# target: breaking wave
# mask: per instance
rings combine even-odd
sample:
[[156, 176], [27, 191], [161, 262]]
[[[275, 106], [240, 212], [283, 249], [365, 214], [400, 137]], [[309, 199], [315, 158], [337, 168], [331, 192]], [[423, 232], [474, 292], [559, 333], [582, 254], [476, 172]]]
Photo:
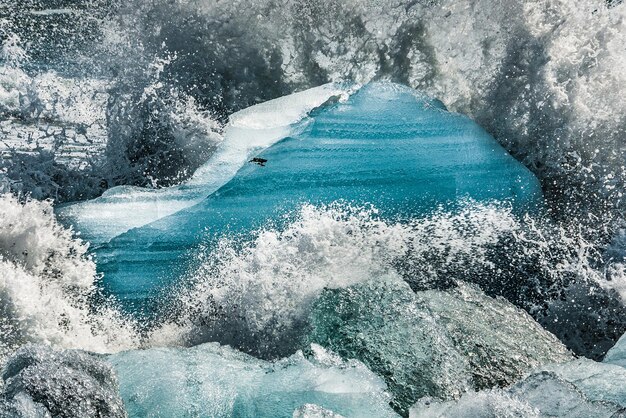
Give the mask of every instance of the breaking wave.
[[0, 272], [0, 365], [14, 349], [28, 342], [44, 343], [66, 348], [78, 348], [99, 352], [130, 348], [136, 346], [137, 339], [131, 322], [123, 318], [115, 309], [113, 304], [92, 304], [91, 299], [96, 293], [97, 278], [95, 264], [86, 256], [87, 246], [80, 241], [72, 238], [72, 231], [64, 228], [55, 221], [50, 203], [30, 200], [22, 204], [15, 198], [7, 194], [0, 196]]
[[46, 342], [62, 347], [109, 352], [141, 346], [163, 346], [194, 345], [208, 341], [218, 341], [262, 357], [273, 358], [293, 353], [305, 330], [311, 307], [323, 291], [348, 287], [365, 282], [391, 279], [408, 282], [414, 290], [445, 289], [464, 283], [478, 285], [487, 295], [504, 297], [527, 312], [578, 354], [600, 359], [626, 329], [626, 311], [619, 296], [626, 280], [622, 263], [601, 263], [593, 247], [574, 231], [567, 231], [550, 221], [516, 217], [507, 205], [468, 203], [455, 214], [441, 210], [426, 217], [394, 224], [378, 218], [375, 208], [354, 207], [339, 203], [326, 207], [304, 206], [283, 229], [269, 226], [256, 232], [252, 242], [235, 236], [224, 236], [216, 248], [197, 252], [184, 284], [180, 284], [175, 296], [164, 299], [159, 322], [146, 332], [118, 313], [114, 300], [103, 300], [99, 294], [94, 263], [85, 255], [86, 245], [72, 238], [72, 232], [56, 224], [49, 203], [32, 201], [21, 203], [6, 194], [1, 200], [4, 216], [0, 235], [3, 274], [0, 289], [2, 311], [2, 352], [6, 355], [25, 342]]
[[196, 254], [197, 264], [190, 270], [188, 283], [180, 289], [176, 309], [162, 313], [160, 317], [168, 319], [151, 337], [159, 344], [196, 344], [208, 341], [218, 341], [262, 357], [284, 356], [291, 353], [306, 329], [306, 320], [312, 305], [324, 290], [346, 288], [356, 284], [392, 278], [408, 282], [414, 290], [446, 289], [464, 282], [479, 285], [487, 295], [504, 297], [527, 312], [578, 354], [600, 359], [626, 329], [626, 313], [617, 290], [624, 284], [623, 266], [615, 262], [609, 266], [615, 274], [608, 278], [603, 264], [594, 265], [595, 249], [575, 232], [564, 230], [548, 221], [516, 217], [506, 205], [496, 204], [487, 205], [468, 202], [460, 212], [452, 213], [441, 210], [429, 216], [401, 223], [389, 223], [378, 218], [375, 208], [360, 208], [338, 203], [327, 207], [304, 206], [285, 229], [269, 227], [258, 231], [252, 242], [240, 241], [236, 236], [224, 237], [216, 249]]
[[[214, 340], [267, 359], [291, 355], [308, 324], [310, 310], [322, 292], [376, 280], [404, 281], [417, 291], [475, 285], [490, 297], [503, 297], [532, 316], [576, 353], [599, 360], [626, 330], [626, 235], [624, 221], [626, 110], [626, 49], [626, 5], [616, 0], [537, 0], [518, 2], [495, 0], [322, 0], [188, 1], [140, 0], [128, 4], [115, 0], [84, 2], [29, 0], [15, 6], [0, 2], [0, 190], [18, 193], [20, 200], [5, 193], [0, 198], [0, 361], [24, 342], [41, 342], [107, 353], [140, 346], [191, 345]], [[104, 300], [98, 289], [98, 277], [85, 245], [55, 221], [51, 203], [34, 201], [28, 197], [66, 202], [94, 198], [113, 186], [130, 185], [157, 189], [181, 183], [214, 154], [232, 113], [254, 104], [331, 81], [365, 82], [389, 78], [441, 99], [449, 109], [471, 116], [540, 178], [550, 210], [544, 217], [516, 217], [507, 205], [469, 203], [453, 214], [442, 209], [422, 218], [396, 223], [381, 220], [374, 209], [338, 204], [325, 207], [304, 206], [283, 229], [270, 225], [258, 231], [252, 241], [225, 235], [217, 248], [202, 250], [172, 299], [164, 300], [160, 320], [147, 331], [119, 313], [114, 300]]]

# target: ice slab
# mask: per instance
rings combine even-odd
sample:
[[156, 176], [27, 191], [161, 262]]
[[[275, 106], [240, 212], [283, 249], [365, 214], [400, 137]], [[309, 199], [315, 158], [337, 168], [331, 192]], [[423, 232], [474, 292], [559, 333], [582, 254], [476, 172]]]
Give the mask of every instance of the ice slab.
[[391, 405], [406, 414], [411, 405], [424, 396], [447, 399], [460, 396], [463, 392], [511, 384], [527, 372], [543, 364], [569, 360], [571, 355], [553, 335], [545, 331], [528, 315], [508, 302], [491, 298], [471, 286], [460, 284], [458, 288], [445, 291], [434, 290], [415, 292], [402, 279], [375, 281], [342, 289], [328, 290], [317, 301], [311, 313], [311, 341], [322, 345], [348, 359], [353, 358], [360, 360], [380, 376], [384, 377], [394, 398]]
[[[274, 111], [283, 112], [284, 107], [270, 104], [263, 108], [262, 118], [253, 108], [234, 120], [234, 125], [246, 128], [235, 136], [227, 151], [222, 151], [187, 187], [202, 187], [205, 192], [226, 183], [198, 204], [116, 237], [95, 252], [102, 273], [106, 291], [117, 296], [132, 309], [143, 307], [145, 298], [154, 298], [158, 291], [173, 283], [188, 271], [194, 253], [199, 246], [211, 246], [212, 240], [225, 234], [246, 234], [269, 223], [279, 225], [304, 204], [320, 205], [340, 201], [353, 205], [375, 205], [383, 219], [401, 220], [423, 215], [443, 205], [453, 209], [461, 200], [492, 201], [507, 201], [520, 213], [541, 206], [541, 192], [538, 180], [522, 165], [514, 159], [488, 134], [468, 118], [444, 110], [440, 103], [419, 95], [413, 89], [390, 83], [379, 82], [366, 85], [346, 101], [327, 105], [313, 113], [310, 120], [296, 129], [283, 127], [285, 121], [292, 121], [300, 112], [270, 118]], [[246, 163], [235, 175], [233, 170], [249, 157], [237, 147], [253, 152], [252, 143], [268, 144], [289, 133], [287, 137], [254, 156], [258, 159]], [[268, 120], [272, 133], [277, 125], [281, 134], [270, 134], [271, 140], [250, 134], [247, 128], [261, 126], [261, 120]], [[135, 207], [131, 204], [124, 206], [130, 220], [136, 212], [148, 211], [143, 206]], [[339, 92], [327, 87], [314, 104]], [[115, 214], [96, 211], [92, 216], [109, 218]], [[167, 193], [180, 193], [181, 188]], [[126, 199], [123, 193], [117, 198]], [[175, 209], [170, 207], [162, 213]]]
[[0, 384], [0, 418], [39, 418], [56, 417], [61, 418], [82, 417], [127, 418], [124, 406], [118, 392], [118, 383], [112, 367], [99, 356], [76, 350], [56, 350], [44, 345], [26, 345], [19, 349], [8, 361], [2, 373], [4, 388]]
[[[359, 362], [343, 362], [333, 354], [313, 345], [307, 358], [300, 352], [274, 363], [259, 360], [225, 346], [211, 343], [190, 348], [161, 348], [131, 351], [111, 356], [109, 360], [118, 373], [122, 395], [130, 417], [185, 417], [189, 416], [244, 417], [338, 416], [355, 417], [398, 417], [389, 406], [384, 383]], [[335, 415], [311, 414], [315, 411], [332, 411]], [[313, 403], [317, 408], [306, 406]]]
[[243, 110], [232, 115], [225, 129], [223, 141], [213, 156], [194, 173], [193, 177], [181, 185], [163, 189], [150, 189], [128, 186], [121, 186], [109, 189], [100, 197], [89, 201], [59, 206], [56, 212], [62, 222], [73, 227], [81, 233], [81, 238], [88, 241], [93, 245], [99, 245], [131, 229], [142, 226], [172, 214], [197, 203], [231, 179], [252, 154], [270, 146], [287, 135], [306, 119], [308, 113], [332, 99], [345, 98], [351, 90], [351, 86], [332, 83], [259, 104]]

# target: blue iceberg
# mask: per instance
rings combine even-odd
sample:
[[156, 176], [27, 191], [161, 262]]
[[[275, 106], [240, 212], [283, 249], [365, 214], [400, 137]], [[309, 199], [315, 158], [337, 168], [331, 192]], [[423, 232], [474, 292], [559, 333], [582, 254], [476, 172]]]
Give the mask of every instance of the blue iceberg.
[[[452, 210], [463, 201], [508, 201], [518, 213], [535, 210], [542, 202], [539, 182], [530, 171], [512, 157], [487, 133], [467, 117], [448, 112], [441, 103], [423, 96], [409, 88], [385, 82], [367, 84], [345, 100], [326, 102], [284, 132], [282, 139], [255, 155], [208, 197], [198, 203], [148, 224], [119, 235], [95, 251], [106, 292], [117, 296], [129, 310], [142, 309], [166, 287], [193, 269], [192, 255], [199, 246], [210, 247], [217, 238], [226, 234], [235, 235], [243, 239], [252, 232], [269, 224], [279, 229], [303, 204], [324, 205], [339, 201], [351, 205], [375, 206], [381, 218], [400, 222], [444, 207]], [[255, 143], [255, 130], [239, 132], [239, 141]], [[262, 124], [265, 117], [271, 119], [266, 111], [257, 121]], [[276, 107], [276, 112], [283, 112], [284, 108]], [[254, 107], [246, 111], [254, 115]], [[252, 136], [241, 138], [247, 132]]]
[[214, 342], [190, 348], [159, 348], [130, 351], [108, 357], [119, 377], [121, 394], [130, 417], [283, 417], [302, 416], [306, 410], [331, 411], [339, 416], [354, 417], [398, 417], [388, 404], [389, 396], [385, 391], [385, 383], [358, 361], [343, 361], [331, 352], [325, 350], [318, 346], [312, 346], [307, 356], [300, 352], [276, 362], [265, 362]]

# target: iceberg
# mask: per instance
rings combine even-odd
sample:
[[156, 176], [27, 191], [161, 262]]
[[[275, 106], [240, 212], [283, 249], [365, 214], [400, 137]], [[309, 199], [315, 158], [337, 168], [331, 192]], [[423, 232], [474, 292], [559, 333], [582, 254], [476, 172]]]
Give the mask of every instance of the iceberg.
[[471, 286], [460, 283], [457, 288], [444, 291], [434, 290], [413, 292], [408, 284], [400, 280], [378, 280], [342, 289], [328, 290], [318, 299], [311, 313], [309, 342], [317, 343], [347, 359], [358, 359], [380, 376], [384, 377], [394, 397], [392, 404], [395, 409], [406, 414], [410, 406], [423, 396], [445, 399], [457, 397], [467, 391], [511, 384], [528, 371], [547, 363], [568, 361], [572, 357], [556, 338], [544, 330], [524, 312], [504, 300], [490, 298]]
[[[279, 121], [277, 131], [272, 128], [271, 141], [249, 128], [260, 128], [273, 112], [285, 113], [285, 107], [269, 105], [261, 115], [253, 108], [234, 120], [234, 124], [246, 122], [234, 141], [250, 152], [255, 141], [273, 145], [258, 154], [235, 173], [236, 164], [229, 162], [224, 172], [219, 162], [208, 163], [187, 187], [204, 184], [205, 191], [218, 189], [198, 203], [142, 227], [129, 230], [96, 249], [95, 254], [101, 272], [105, 291], [118, 297], [129, 311], [146, 310], [162, 290], [193, 270], [194, 249], [210, 247], [216, 238], [231, 234], [241, 237], [271, 222], [278, 226], [305, 204], [320, 205], [341, 201], [351, 205], [369, 205], [375, 207], [383, 218], [399, 221], [427, 213], [443, 206], [453, 208], [464, 200], [510, 202], [518, 214], [534, 210], [542, 204], [540, 184], [531, 172], [513, 158], [489, 135], [469, 118], [446, 111], [441, 103], [426, 97], [407, 87], [385, 82], [365, 85], [346, 100], [327, 104], [312, 112], [309, 118], [285, 129], [282, 117], [289, 121], [302, 116], [301, 112], [272, 117]], [[142, 216], [144, 208], [126, 205], [127, 217]], [[237, 150], [232, 158], [240, 163], [250, 156]], [[81, 232], [81, 224], [76, 222], [75, 227]], [[334, 89], [327, 97], [338, 94]]]
[[355, 361], [344, 362], [334, 354], [314, 345], [308, 350], [307, 357], [301, 351], [290, 357], [273, 363], [257, 359], [217, 343], [208, 343], [190, 348], [158, 348], [130, 351], [110, 356], [109, 360], [118, 374], [122, 396], [130, 417], [172, 417], [201, 416], [224, 417], [381, 417], [398, 417], [388, 405], [389, 397], [385, 391], [385, 384], [362, 364]]
[[334, 83], [330, 83], [321, 86], [280, 98], [268, 101], [232, 114], [224, 133], [224, 140], [212, 157], [195, 172], [192, 178], [179, 186], [175, 186], [164, 189], [149, 189], [131, 186], [120, 186], [109, 189], [100, 197], [89, 201], [59, 206], [56, 211], [57, 217], [64, 223], [72, 226], [81, 233], [81, 238], [97, 246], [127, 231], [153, 222], [197, 203], [228, 181], [253, 153], [268, 147], [288, 134], [292, 126], [303, 121], [309, 112], [331, 100], [349, 95], [350, 87]]

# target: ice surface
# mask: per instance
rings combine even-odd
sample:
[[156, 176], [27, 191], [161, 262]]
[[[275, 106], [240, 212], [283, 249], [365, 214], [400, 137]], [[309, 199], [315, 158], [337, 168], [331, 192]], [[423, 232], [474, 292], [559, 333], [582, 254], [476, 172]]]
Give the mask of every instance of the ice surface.
[[525, 313], [505, 301], [489, 298], [476, 289], [462, 284], [457, 289], [446, 291], [428, 291], [414, 293], [407, 284], [399, 280], [379, 280], [369, 283], [325, 292], [316, 303], [311, 316], [311, 341], [325, 346], [346, 358], [357, 358], [386, 380], [390, 390], [395, 396], [393, 405], [405, 413], [413, 403], [424, 396], [448, 399], [460, 395], [467, 390], [479, 389], [511, 384], [526, 372], [545, 363], [568, 360], [571, 356], [554, 336], [545, 331]]
[[587, 418], [613, 418], [623, 416], [624, 410], [621, 406], [608, 402], [590, 400], [572, 384], [548, 372], [541, 372], [533, 375], [505, 390], [490, 390], [479, 392], [472, 392], [465, 394], [457, 401], [443, 402], [431, 399], [422, 399], [410, 410], [410, 418], [438, 418], [457, 417], [461, 418], [516, 417], [523, 418], [540, 417]]
[[490, 418], [494, 417], [499, 418], [539, 418], [539, 411], [526, 402], [515, 397], [503, 390], [495, 389], [493, 390], [477, 392], [469, 392], [465, 394], [457, 401], [451, 401], [443, 402], [439, 400], [427, 397], [422, 399], [413, 406], [410, 411], [409, 418]]
[[294, 411], [293, 418], [344, 418], [344, 417], [329, 410], [323, 408], [317, 405], [311, 404], [306, 404]]
[[331, 83], [260, 104], [233, 114], [225, 130], [223, 142], [213, 156], [197, 170], [193, 177], [182, 185], [163, 189], [147, 189], [129, 186], [121, 186], [107, 190], [101, 197], [90, 201], [67, 205], [59, 208], [56, 212], [62, 221], [73, 226], [82, 233], [82, 238], [94, 244], [101, 244], [130, 229], [142, 226], [197, 203], [231, 179], [252, 154], [266, 148], [289, 134], [294, 125], [302, 121], [310, 111], [320, 106], [332, 98], [337, 98], [348, 93], [349, 87]]
[[[227, 233], [247, 233], [270, 222], [279, 223], [305, 203], [317, 205], [341, 200], [354, 204], [373, 204], [384, 218], [405, 219], [431, 211], [443, 204], [453, 208], [462, 198], [480, 201], [508, 200], [518, 212], [534, 209], [542, 201], [539, 183], [531, 173], [502, 149], [488, 134], [467, 118], [441, 109], [439, 104], [418, 95], [412, 89], [389, 83], [373, 83], [361, 89], [346, 102], [328, 106], [316, 113], [309, 124], [256, 156], [268, 161], [262, 165], [248, 163], [227, 183], [197, 205], [117, 237], [96, 252], [106, 289], [131, 304], [140, 305], [158, 289], [182, 276], [188, 267], [188, 251], [201, 244], [208, 245], [212, 238]], [[210, 163], [206, 166], [217, 169], [215, 174], [199, 174], [206, 179], [222, 179], [213, 184], [220, 184], [231, 176], [236, 165], [228, 162], [226, 175], [220, 173], [220, 164]], [[243, 118], [250, 126], [257, 126], [258, 116], [254, 113]], [[262, 142], [267, 145], [288, 132], [281, 129], [282, 133]], [[242, 163], [243, 155], [237, 151], [237, 164]], [[239, 137], [247, 145], [250, 139]], [[127, 210], [135, 214], [131, 204]], [[242, 120], [235, 118], [235, 123], [242, 124]]]
[[[384, 383], [359, 362], [345, 362], [318, 346], [312, 346], [308, 358], [299, 352], [290, 357], [274, 363], [265, 362], [213, 342], [191, 348], [158, 348], [142, 351], [131, 351], [114, 355], [109, 358], [119, 376], [122, 395], [130, 417], [189, 417], [198, 416], [231, 417], [317, 417], [321, 416], [372, 417], [392, 417], [397, 416], [389, 406]], [[327, 411], [322, 414], [322, 408], [333, 411], [336, 415], [332, 415]]]
[[28, 345], [21, 348], [7, 363], [2, 373], [4, 387], [0, 395], [0, 418], [73, 418], [80, 417], [125, 418], [126, 414], [122, 400], [119, 395], [117, 381], [112, 367], [101, 359], [86, 352], [70, 350], [58, 351], [42, 345]]
[[582, 358], [559, 364], [547, 364], [540, 367], [526, 378], [503, 390], [490, 390], [465, 394], [457, 401], [443, 402], [431, 399], [421, 399], [411, 410], [411, 417], [489, 417], [493, 416], [512, 417], [546, 416], [555, 417], [620, 417], [626, 415], [626, 369], [619, 365], [621, 347], [617, 346], [615, 351], [610, 351], [603, 363]]
[[582, 358], [571, 362], [555, 365], [547, 365], [541, 368], [542, 369], [557, 376], [561, 379], [575, 385], [577, 389], [589, 399], [595, 401], [601, 401], [612, 402], [626, 408], [626, 370], [622, 367], [615, 365], [598, 362]]
[[605, 363], [615, 364], [620, 366], [626, 368], [626, 334], [620, 338], [620, 339], [611, 350], [609, 350], [604, 359]]

